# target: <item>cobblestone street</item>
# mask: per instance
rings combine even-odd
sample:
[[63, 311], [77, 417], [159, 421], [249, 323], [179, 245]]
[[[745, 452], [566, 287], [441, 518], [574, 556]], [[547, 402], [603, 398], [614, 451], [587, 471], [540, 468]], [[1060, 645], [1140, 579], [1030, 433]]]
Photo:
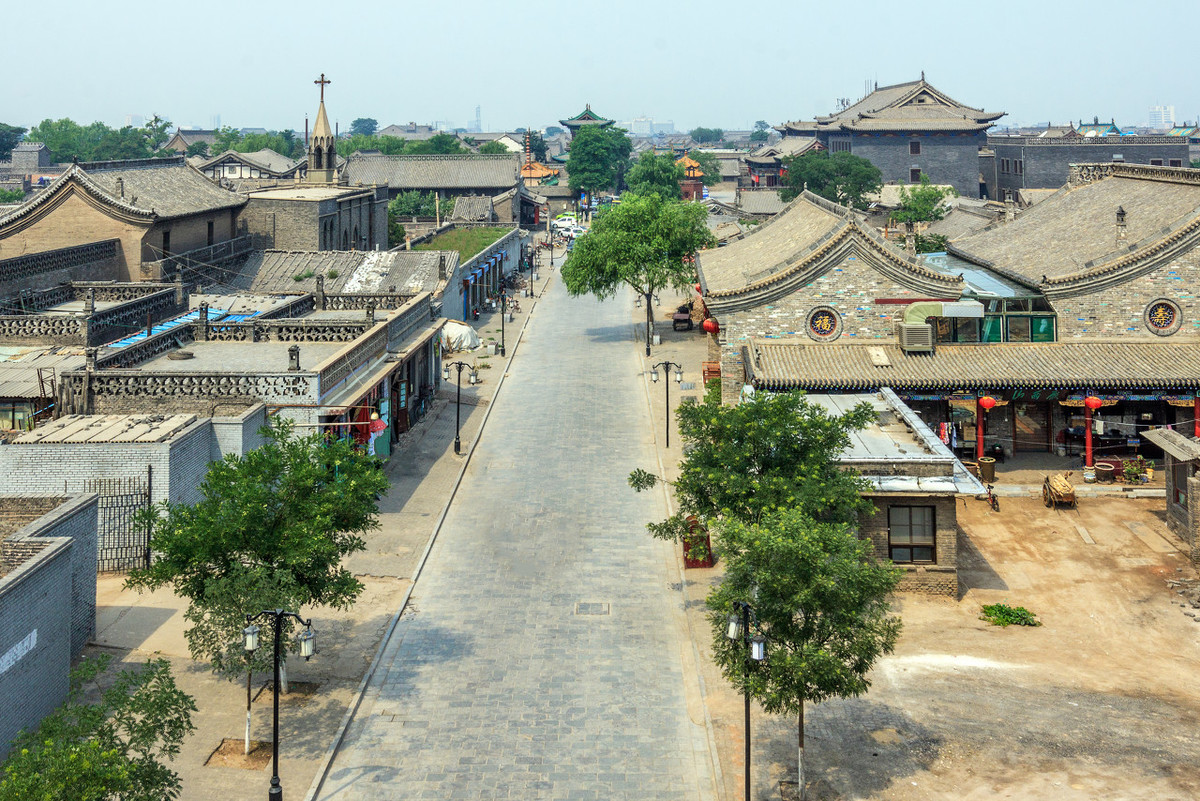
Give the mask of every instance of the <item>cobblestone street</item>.
[[701, 702], [683, 615], [676, 558], [671, 547], [649, 538], [643, 523], [664, 513], [660, 494], [635, 495], [625, 483], [630, 468], [655, 464], [649, 416], [627, 303], [569, 299], [555, 277], [525, 335], [430, 556], [321, 789], [322, 799], [494, 798], [617, 799], [713, 799], [713, 770]]

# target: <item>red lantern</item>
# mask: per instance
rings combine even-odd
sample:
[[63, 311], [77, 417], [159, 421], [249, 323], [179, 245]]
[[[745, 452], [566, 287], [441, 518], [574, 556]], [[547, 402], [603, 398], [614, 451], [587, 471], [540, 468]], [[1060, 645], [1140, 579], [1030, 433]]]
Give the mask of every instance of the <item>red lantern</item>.
[[1084, 405], [1090, 410], [1094, 411], [1102, 407], [1103, 401], [1097, 397], [1093, 396], [1089, 396], [1084, 399]]
[[719, 333], [720, 328], [718, 323], [715, 319], [710, 317], [704, 320], [702, 324], [702, 327], [704, 331], [711, 334], [715, 334]]
[[978, 401], [979, 406], [986, 411], [989, 411], [996, 406], [996, 400], [990, 396], [983, 396]]
[[695, 290], [698, 294], [702, 293], [702, 287], [700, 283], [696, 283], [694, 286]]

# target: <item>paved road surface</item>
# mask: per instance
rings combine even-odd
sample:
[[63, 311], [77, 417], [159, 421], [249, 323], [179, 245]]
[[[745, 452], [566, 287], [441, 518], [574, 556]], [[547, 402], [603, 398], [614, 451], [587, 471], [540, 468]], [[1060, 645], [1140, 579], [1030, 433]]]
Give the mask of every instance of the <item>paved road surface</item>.
[[[634, 494], [625, 483], [630, 468], [655, 466], [643, 381], [626, 298], [604, 303], [568, 298], [556, 278], [534, 315], [427, 565], [323, 786], [321, 799], [571, 799], [604, 801], [714, 798], [711, 763], [704, 723], [688, 663], [692, 647], [685, 632], [673, 549], [649, 537], [643, 524], [665, 513], [658, 493]], [[498, 369], [483, 372], [490, 383], [499, 380]]]

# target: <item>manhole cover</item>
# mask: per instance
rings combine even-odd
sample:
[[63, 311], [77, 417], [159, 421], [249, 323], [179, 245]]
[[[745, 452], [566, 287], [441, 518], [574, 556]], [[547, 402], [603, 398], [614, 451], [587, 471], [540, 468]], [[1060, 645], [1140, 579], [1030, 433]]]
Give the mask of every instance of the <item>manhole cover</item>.
[[608, 603], [600, 602], [577, 602], [575, 609], [575, 615], [610, 615], [610, 607]]
[[678, 386], [681, 391], [694, 390], [696, 386], [694, 382], [681, 382]]

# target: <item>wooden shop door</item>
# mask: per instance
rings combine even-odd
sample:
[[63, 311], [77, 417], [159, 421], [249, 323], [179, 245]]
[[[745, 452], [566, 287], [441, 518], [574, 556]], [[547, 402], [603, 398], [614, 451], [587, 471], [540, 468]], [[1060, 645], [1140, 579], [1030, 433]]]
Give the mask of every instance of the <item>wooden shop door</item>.
[[1013, 433], [1014, 451], [1019, 452], [1046, 452], [1050, 450], [1048, 415], [1047, 405], [1043, 403], [1030, 403], [1026, 404], [1013, 402]]

